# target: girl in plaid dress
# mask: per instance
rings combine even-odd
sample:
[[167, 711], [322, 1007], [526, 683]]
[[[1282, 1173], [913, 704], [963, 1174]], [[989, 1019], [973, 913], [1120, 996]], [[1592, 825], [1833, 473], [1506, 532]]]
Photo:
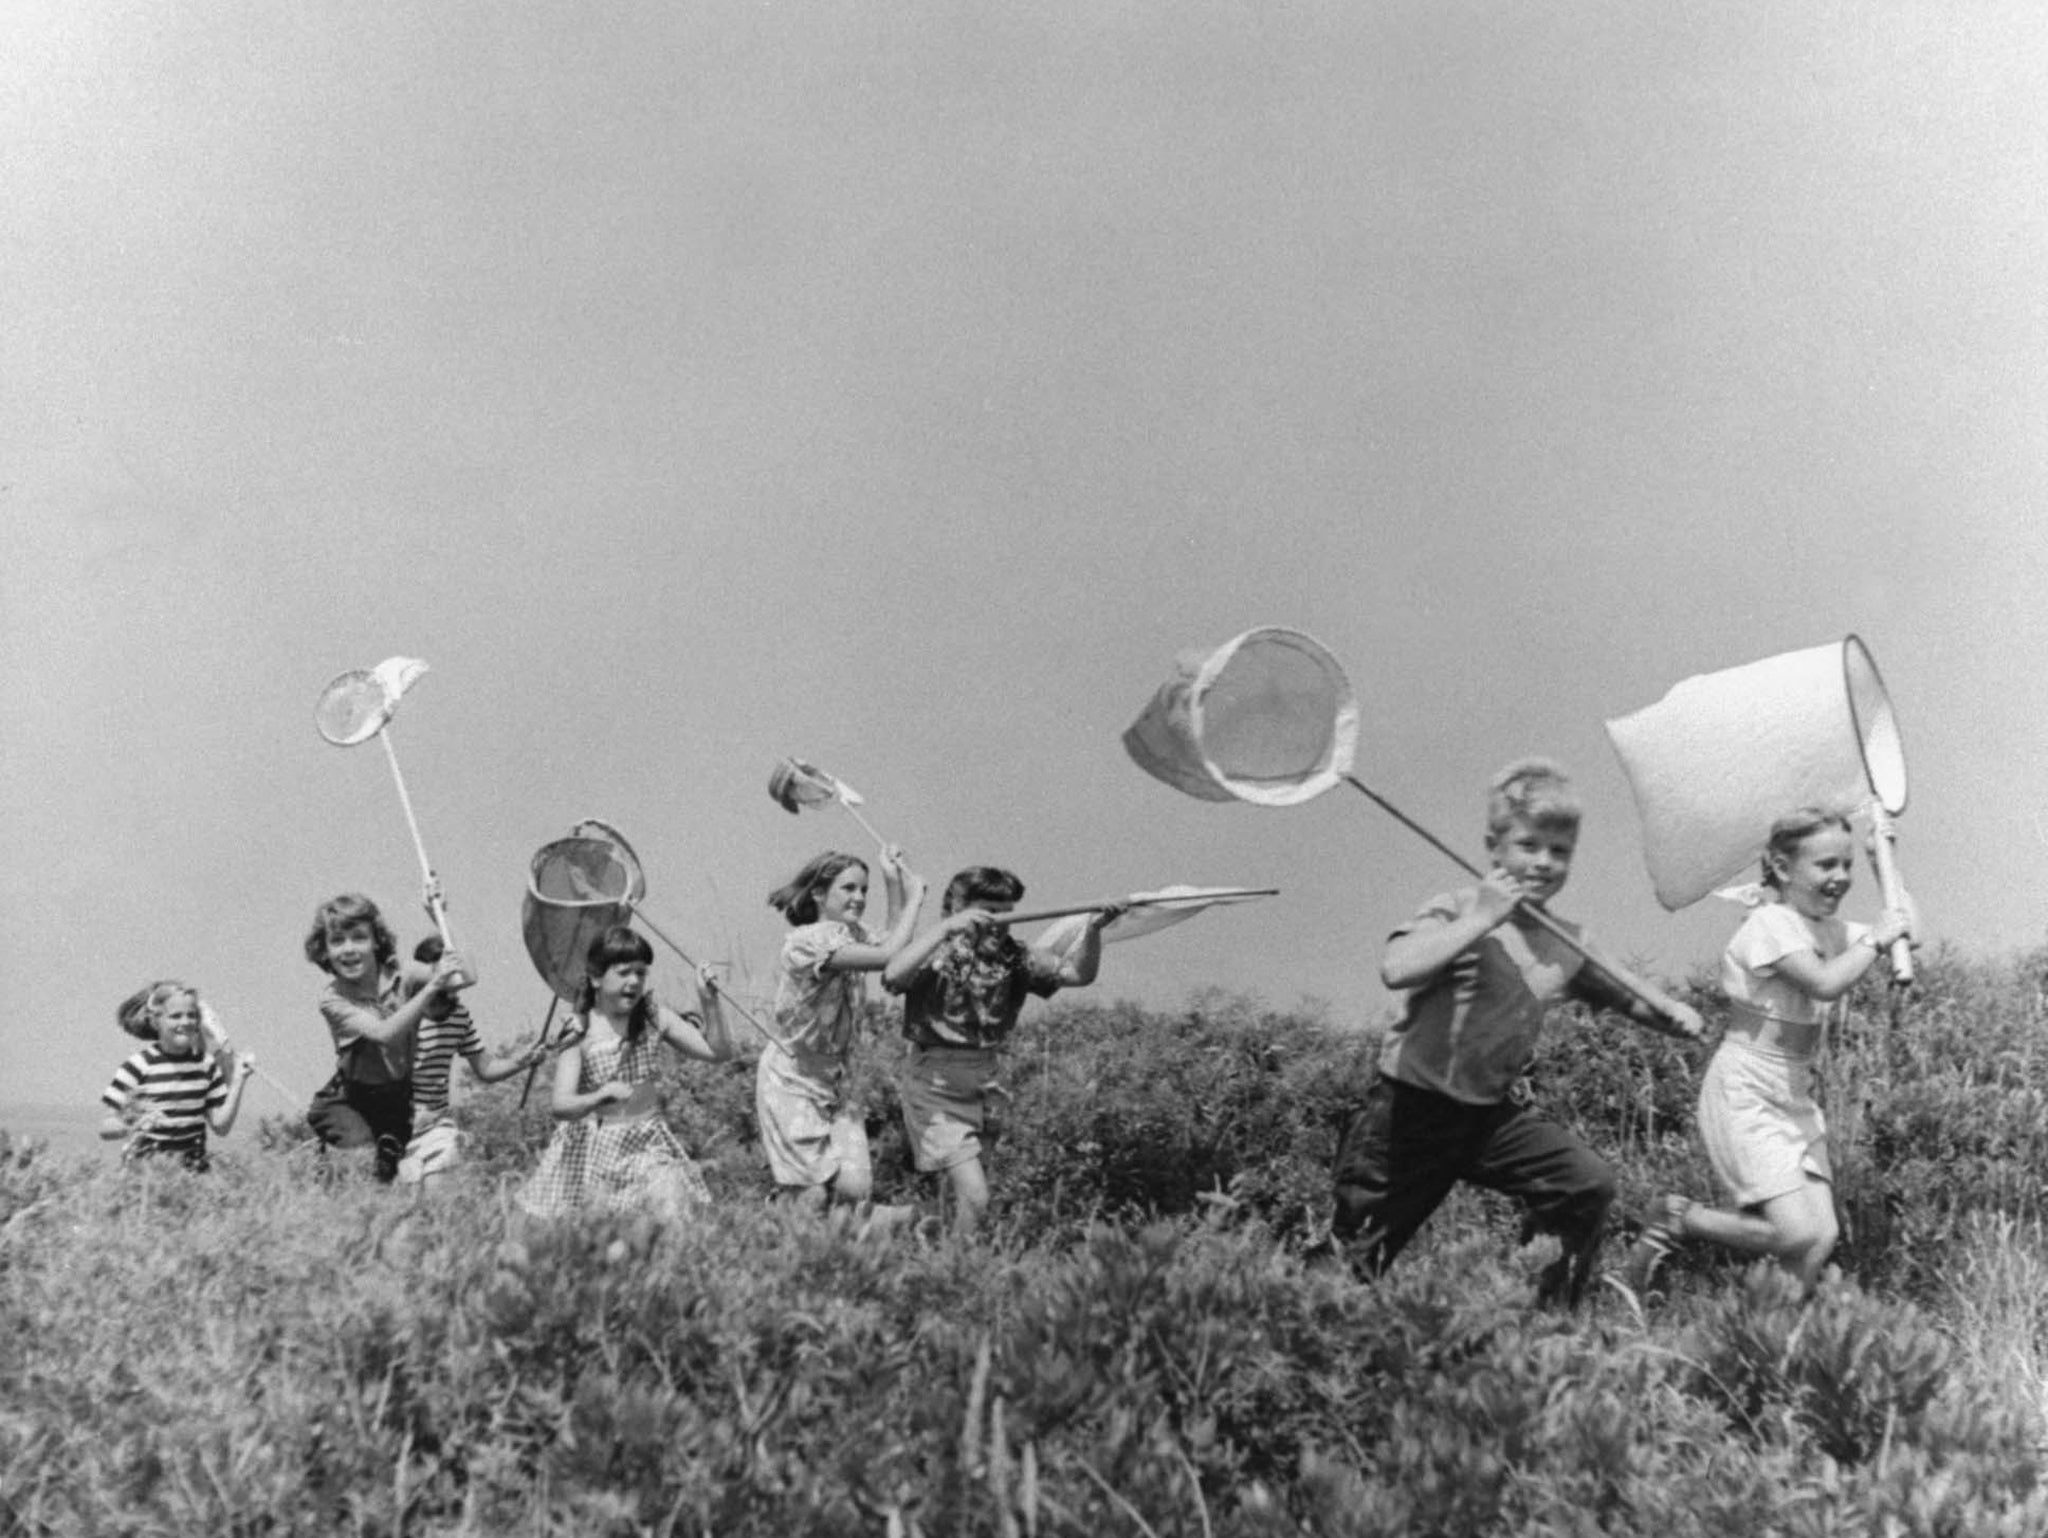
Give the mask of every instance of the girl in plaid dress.
[[653, 955], [648, 941], [627, 926], [614, 926], [599, 936], [588, 949], [576, 1037], [557, 1062], [551, 1113], [561, 1123], [519, 1198], [520, 1207], [534, 1216], [550, 1217], [578, 1210], [637, 1211], [676, 1219], [710, 1198], [701, 1173], [663, 1117], [663, 1092], [658, 1080], [663, 1045], [698, 1061], [721, 1061], [732, 1053], [715, 982], [706, 969], [698, 969], [698, 1011], [677, 1012], [659, 1004], [646, 986]]

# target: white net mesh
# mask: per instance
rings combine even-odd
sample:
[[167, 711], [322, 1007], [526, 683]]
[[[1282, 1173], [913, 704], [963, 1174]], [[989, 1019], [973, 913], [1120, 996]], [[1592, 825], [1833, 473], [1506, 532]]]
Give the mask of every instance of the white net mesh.
[[608, 928], [630, 922], [638, 869], [637, 860], [629, 862], [631, 851], [605, 838], [574, 836], [547, 845], [533, 857], [522, 912], [522, 939], [538, 972], [559, 997], [574, 1004], [585, 977], [585, 958], [591, 943]]
[[1264, 805], [1293, 805], [1321, 794], [1349, 772], [1356, 749], [1358, 709], [1348, 680], [1331, 652], [1303, 632], [1264, 626], [1244, 633], [1213, 652], [1182, 657], [1177, 677], [1165, 684], [1123, 738], [1128, 752], [1148, 772], [1188, 794], [1210, 800], [1241, 800]]
[[372, 672], [358, 670], [342, 674], [326, 686], [316, 706], [316, 727], [326, 740], [335, 745], [355, 745], [367, 740], [385, 725], [390, 716], [390, 705], [383, 685]]

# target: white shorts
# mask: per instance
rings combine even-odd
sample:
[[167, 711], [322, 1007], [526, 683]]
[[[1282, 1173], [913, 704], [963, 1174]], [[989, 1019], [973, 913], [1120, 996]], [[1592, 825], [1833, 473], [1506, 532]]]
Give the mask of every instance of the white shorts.
[[459, 1133], [453, 1121], [443, 1120], [415, 1133], [398, 1165], [396, 1180], [402, 1184], [418, 1184], [428, 1176], [445, 1173], [453, 1169], [458, 1162]]
[[1715, 1175], [1731, 1193], [1736, 1206], [1746, 1208], [1802, 1189], [1811, 1176], [1833, 1183], [1824, 1116], [1813, 1096], [1812, 1058], [1790, 1055], [1725, 1037], [1702, 1077], [1697, 1122]]

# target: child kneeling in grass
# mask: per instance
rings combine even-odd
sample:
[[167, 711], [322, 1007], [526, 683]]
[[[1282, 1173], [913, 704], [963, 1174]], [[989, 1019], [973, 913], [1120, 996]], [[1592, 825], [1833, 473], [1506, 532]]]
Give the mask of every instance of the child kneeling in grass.
[[1597, 967], [1540, 925], [1528, 910], [1554, 897], [1568, 877], [1582, 819], [1579, 803], [1561, 769], [1545, 760], [1529, 758], [1506, 766], [1490, 786], [1486, 842], [1493, 868], [1479, 884], [1432, 898], [1389, 937], [1380, 969], [1383, 983], [1408, 994], [1383, 1049], [1379, 1075], [1344, 1129], [1336, 1157], [1333, 1235], [1367, 1277], [1384, 1272], [1460, 1180], [1514, 1196], [1525, 1205], [1531, 1230], [1557, 1234], [1563, 1251], [1539, 1281], [1538, 1302], [1576, 1305], [1590, 1279], [1616, 1189], [1612, 1170], [1576, 1134], [1529, 1103], [1516, 1087], [1532, 1059], [1549, 1005], [1570, 996], [1694, 1038], [1704, 1029], [1698, 1013], [1602, 958]]

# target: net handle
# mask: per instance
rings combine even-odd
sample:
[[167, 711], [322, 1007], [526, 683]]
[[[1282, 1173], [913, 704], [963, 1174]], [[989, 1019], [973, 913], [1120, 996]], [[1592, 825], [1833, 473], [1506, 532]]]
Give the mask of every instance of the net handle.
[[[1882, 901], [1887, 908], [1903, 908], [1906, 899], [1895, 856], [1896, 823], [1890, 811], [1876, 798], [1869, 806], [1872, 838], [1872, 857], [1878, 879]], [[1902, 988], [1915, 984], [1916, 976], [1910, 941], [1902, 937], [1891, 945], [1889, 952], [1894, 986]]]
[[1175, 904], [1204, 905], [1279, 894], [1279, 887], [1263, 888], [1239, 888], [1196, 894], [1167, 894], [1150, 897], [1124, 897], [1073, 906], [993, 916], [993, 924], [1003, 927], [1103, 911], [1112, 907], [1132, 908]]
[[[1651, 998], [1630, 978], [1616, 973], [1609, 963], [1599, 957], [1544, 909], [1521, 900], [1516, 907], [1544, 931], [1576, 953], [1600, 975], [1641, 1003], [1650, 1011], [1652, 1021], [1661, 1023], [1665, 1019], [1663, 1006]], [[1346, 771], [1341, 778], [1476, 879], [1485, 879], [1485, 872], [1352, 774]], [[1684, 1035], [1674, 1029], [1665, 1034]]]
[[[447, 920], [445, 908], [395, 751], [387, 731], [381, 725], [376, 734], [385, 752], [420, 866], [423, 882], [427, 889], [427, 906], [445, 948], [450, 953], [458, 949]], [[465, 967], [457, 968], [459, 975], [474, 983], [474, 975]]]
[[[541, 1029], [538, 1044], [545, 1047], [548, 1043], [551, 1028], [561, 1001], [559, 995], [553, 993], [551, 988], [550, 1004]], [[521, 1109], [525, 1108], [541, 1064], [537, 1059], [529, 1068], [523, 1085], [519, 1104]]]

